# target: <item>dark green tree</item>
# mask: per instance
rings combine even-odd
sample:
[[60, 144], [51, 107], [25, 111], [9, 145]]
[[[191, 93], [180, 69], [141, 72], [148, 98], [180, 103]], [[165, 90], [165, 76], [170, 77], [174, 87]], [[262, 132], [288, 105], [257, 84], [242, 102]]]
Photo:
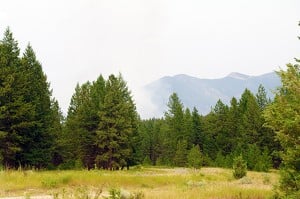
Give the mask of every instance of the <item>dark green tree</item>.
[[54, 140], [53, 128], [54, 123], [52, 120], [51, 97], [51, 93], [46, 76], [43, 72], [42, 67], [36, 57], [32, 47], [28, 45], [21, 59], [19, 57], [19, 51], [18, 44], [14, 39], [9, 29], [4, 32], [4, 38], [0, 43], [0, 112], [1, 150], [2, 162], [4, 166], [9, 168], [14, 167], [35, 167], [40, 168], [45, 167], [51, 163]]
[[18, 154], [18, 159], [24, 167], [26, 165], [37, 167], [39, 168], [44, 167], [51, 163], [52, 155], [52, 149], [54, 141], [54, 132], [51, 132], [52, 126], [53, 125], [52, 120], [53, 120], [51, 106], [51, 93], [47, 79], [46, 75], [43, 73], [42, 66], [36, 58], [35, 54], [31, 46], [29, 44], [25, 50], [25, 51], [21, 60], [20, 71], [22, 71], [24, 82], [21, 89], [24, 103], [28, 103], [32, 105], [31, 107], [32, 117], [30, 117], [30, 121], [32, 125], [27, 128], [28, 129], [23, 129], [21, 137], [22, 137], [21, 150]]
[[75, 160], [79, 166], [81, 164], [85, 167], [89, 169], [94, 168], [95, 164], [95, 160], [97, 153], [97, 145], [94, 141], [98, 138], [96, 132], [98, 128], [100, 118], [99, 116], [99, 112], [103, 103], [105, 95], [105, 82], [104, 78], [100, 75], [98, 79], [92, 83], [87, 82], [81, 85], [77, 84], [75, 92], [72, 97], [70, 105], [66, 122], [66, 135], [68, 142], [66, 143], [66, 147], [69, 152], [69, 159], [66, 155], [67, 163], [73, 165]]
[[183, 105], [178, 96], [175, 92], [169, 97], [169, 101], [167, 105], [168, 106], [168, 110], [165, 114], [165, 119], [167, 127], [167, 128], [164, 141], [164, 149], [162, 153], [162, 157], [167, 164], [173, 164], [173, 162], [176, 150], [173, 150], [177, 148], [177, 144], [180, 140], [181, 142], [185, 139], [184, 130], [184, 109]]
[[246, 89], [243, 93], [239, 102], [239, 111], [241, 119], [240, 125], [239, 127], [240, 135], [243, 141], [242, 140], [244, 149], [246, 149], [248, 143], [249, 144], [254, 144], [258, 142], [259, 140], [259, 132], [262, 127], [262, 123], [260, 115], [261, 115], [260, 109], [255, 97], [251, 92], [250, 90]]
[[187, 141], [185, 140], [179, 140], [177, 144], [176, 150], [175, 152], [174, 159], [173, 161], [175, 166], [183, 167], [187, 166], [187, 154], [188, 156]]
[[91, 86], [89, 81], [81, 85], [77, 84], [75, 90], [75, 92], [72, 97], [68, 111], [68, 114], [66, 120], [64, 131], [64, 138], [63, 142], [66, 144], [64, 146], [66, 151], [64, 159], [64, 163], [70, 166], [67, 167], [74, 167], [76, 161], [78, 165], [82, 165], [88, 168], [94, 167], [94, 165], [90, 165], [85, 162], [86, 157], [85, 144], [86, 139], [85, 138], [88, 133], [88, 129], [84, 127], [87, 126], [86, 122], [89, 123], [89, 116], [85, 113], [90, 113], [86, 109], [90, 104], [90, 88]]
[[144, 120], [140, 122], [139, 129], [139, 135], [140, 141], [141, 142], [136, 145], [139, 146], [137, 150], [141, 151], [140, 157], [141, 155], [141, 159], [140, 163], [146, 159], [150, 160], [152, 165], [156, 165], [156, 162], [159, 157], [161, 153], [162, 147], [162, 137], [160, 133], [161, 129], [162, 121], [158, 119], [151, 119], [147, 120]]
[[97, 138], [96, 142], [98, 151], [96, 158], [96, 163], [99, 168], [114, 170], [128, 166], [132, 152], [132, 147], [130, 144], [130, 138], [135, 132], [137, 128], [137, 116], [136, 109], [134, 104], [130, 93], [127, 87], [126, 83], [121, 76], [117, 77], [111, 75], [108, 80], [106, 84], [106, 93], [104, 99], [103, 104], [100, 109], [99, 116], [99, 124], [97, 132]]
[[197, 109], [194, 106], [192, 114], [192, 128], [191, 137], [192, 143], [193, 145], [197, 145], [199, 146], [201, 150], [203, 150], [203, 146], [204, 138], [202, 127], [202, 118], [199, 114]]
[[183, 133], [183, 140], [186, 140], [187, 142], [188, 149], [190, 149], [193, 145], [193, 122], [191, 113], [189, 109], [187, 107], [184, 113], [183, 130], [182, 135]]
[[20, 51], [18, 47], [18, 43], [13, 37], [12, 33], [8, 27], [4, 34], [4, 38], [0, 42], [0, 108], [0, 120], [1, 154], [2, 164], [6, 167], [16, 167], [16, 153], [21, 150], [20, 146], [21, 138], [20, 135], [19, 136], [22, 125], [21, 117], [26, 118], [31, 108], [30, 104], [26, 104], [22, 103], [22, 95], [16, 92], [16, 88], [17, 82], [20, 78], [20, 75], [17, 71], [18, 66], [19, 68], [20, 61], [18, 57]]

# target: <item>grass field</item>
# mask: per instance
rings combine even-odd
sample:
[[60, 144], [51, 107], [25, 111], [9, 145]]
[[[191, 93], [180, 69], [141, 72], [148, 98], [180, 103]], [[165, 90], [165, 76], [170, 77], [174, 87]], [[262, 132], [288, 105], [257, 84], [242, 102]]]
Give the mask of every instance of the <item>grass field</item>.
[[184, 168], [162, 168], [151, 167], [147, 168], [134, 168], [128, 171], [106, 171], [100, 170], [86, 171], [87, 170], [76, 171], [0, 171], [0, 197], [9, 196], [19, 196], [50, 195], [79, 192], [83, 192], [95, 193], [99, 191], [107, 192], [112, 189], [124, 189], [131, 193], [142, 193], [146, 199], [154, 199], [167, 198], [172, 199], [205, 198], [211, 198], [242, 199], [240, 198], [254, 199], [267, 198], [272, 195], [273, 186], [278, 182], [278, 175], [276, 171], [268, 172], [270, 173], [252, 172], [248, 171], [247, 177], [237, 180], [232, 177], [232, 170], [228, 169], [214, 168], [203, 168], [200, 170], [196, 170]]

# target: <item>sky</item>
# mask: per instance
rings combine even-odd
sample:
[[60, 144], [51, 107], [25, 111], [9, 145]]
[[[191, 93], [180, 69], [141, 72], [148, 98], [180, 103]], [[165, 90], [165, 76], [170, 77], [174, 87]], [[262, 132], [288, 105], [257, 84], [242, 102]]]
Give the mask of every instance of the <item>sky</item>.
[[38, 59], [41, 63], [53, 90], [53, 95], [59, 102], [65, 114], [76, 84], [95, 80], [101, 73], [106, 77], [112, 73], [116, 74], [121, 73], [127, 82], [136, 102], [138, 111], [142, 116], [147, 114], [152, 106], [147, 95], [140, 89], [145, 85], [162, 77], [180, 74], [185, 74], [201, 78], [221, 78], [232, 72], [239, 72], [250, 75], [258, 75], [276, 70], [288, 63], [293, 61], [294, 56], [300, 58], [300, 42], [297, 38], [300, 34], [300, 28], [297, 24], [300, 20], [300, 0], [146, 0], [0, 0], [0, 29], [2, 33], [9, 26], [23, 51], [29, 42], [35, 51]]

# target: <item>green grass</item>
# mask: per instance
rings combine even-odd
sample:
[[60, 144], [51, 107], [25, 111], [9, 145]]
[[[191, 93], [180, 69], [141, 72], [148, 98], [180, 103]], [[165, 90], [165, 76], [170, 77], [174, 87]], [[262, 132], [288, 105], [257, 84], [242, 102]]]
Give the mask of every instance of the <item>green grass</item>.
[[252, 198], [254, 199], [267, 198], [272, 195], [272, 186], [278, 182], [278, 175], [275, 170], [269, 173], [251, 172], [247, 172], [247, 177], [239, 180], [235, 180], [232, 175], [232, 170], [228, 169], [214, 168], [203, 168], [199, 170], [180, 168], [162, 168], [148, 167], [150, 168], [132, 169], [128, 171], [106, 171], [100, 170], [86, 171], [88, 170], [77, 171], [73, 170], [69, 171], [0, 171], [0, 196], [48, 194], [59, 193], [63, 191], [70, 192], [80, 189], [84, 189], [93, 192], [97, 190], [107, 191], [112, 188], [121, 188], [127, 190], [132, 193], [135, 192], [143, 192], [146, 199], [163, 198], [177, 199], [186, 198], [226, 198], [231, 199]]

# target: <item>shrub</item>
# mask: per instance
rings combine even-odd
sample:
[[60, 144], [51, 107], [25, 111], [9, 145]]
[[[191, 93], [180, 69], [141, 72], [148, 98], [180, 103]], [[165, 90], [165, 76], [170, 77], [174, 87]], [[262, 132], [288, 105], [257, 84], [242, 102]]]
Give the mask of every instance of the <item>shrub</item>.
[[42, 182], [41, 182], [43, 186], [43, 187], [48, 188], [56, 188], [58, 185], [58, 181], [55, 179], [49, 178], [45, 178], [47, 179], [42, 180]]
[[191, 167], [197, 169], [201, 168], [202, 164], [202, 157], [199, 146], [197, 145], [195, 146], [189, 151], [188, 158], [188, 163], [189, 167]]
[[110, 196], [109, 199], [121, 199], [121, 193], [120, 189], [115, 188], [111, 188], [109, 191]]
[[242, 155], [239, 156], [235, 158], [234, 157], [233, 166], [233, 175], [235, 179], [239, 179], [244, 177], [245, 175], [246, 177], [247, 171], [247, 164], [243, 159]]
[[149, 156], [148, 155], [144, 158], [143, 163], [144, 166], [148, 166], [152, 165], [152, 162]]

